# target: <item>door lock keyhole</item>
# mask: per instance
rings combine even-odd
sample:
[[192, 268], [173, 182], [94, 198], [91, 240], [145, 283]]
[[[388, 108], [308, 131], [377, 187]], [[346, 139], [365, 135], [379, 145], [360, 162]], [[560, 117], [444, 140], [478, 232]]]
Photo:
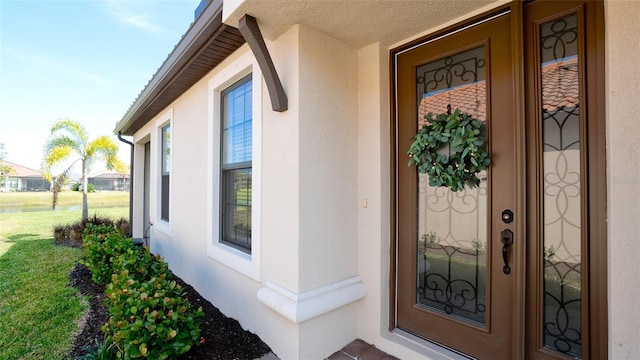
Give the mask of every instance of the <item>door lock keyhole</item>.
[[508, 224], [512, 222], [514, 216], [512, 211], [508, 209], [506, 209], [502, 212], [502, 216], [501, 217], [503, 222]]

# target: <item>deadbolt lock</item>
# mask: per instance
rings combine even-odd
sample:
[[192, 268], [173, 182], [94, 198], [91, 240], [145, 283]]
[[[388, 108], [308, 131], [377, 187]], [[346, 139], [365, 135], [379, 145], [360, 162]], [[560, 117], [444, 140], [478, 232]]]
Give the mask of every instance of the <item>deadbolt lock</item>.
[[511, 223], [513, 220], [513, 216], [514, 216], [512, 211], [508, 209], [507, 209], [502, 212], [502, 216], [501, 217], [503, 222], [506, 223]]

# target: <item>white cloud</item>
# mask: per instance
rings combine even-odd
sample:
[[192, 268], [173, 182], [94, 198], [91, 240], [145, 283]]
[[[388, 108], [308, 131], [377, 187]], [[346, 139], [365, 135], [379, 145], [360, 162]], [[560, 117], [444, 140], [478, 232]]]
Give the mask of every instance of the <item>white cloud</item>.
[[61, 72], [73, 77], [81, 79], [98, 86], [107, 87], [111, 87], [111, 82], [106, 78], [96, 73], [86, 70], [62, 60], [56, 59], [50, 56], [46, 56], [39, 53], [17, 49], [3, 45], [1, 50], [8, 55], [23, 62], [42, 67], [51, 71], [59, 73]]
[[123, 18], [125, 23], [132, 25], [141, 29], [148, 32], [155, 33], [162, 32], [163, 29], [147, 21], [148, 14], [142, 14], [144, 15], [134, 16], [133, 15]]
[[107, 12], [118, 21], [126, 25], [132, 26], [148, 33], [162, 33], [166, 31], [165, 29], [153, 23], [153, 22], [149, 13], [134, 9], [135, 2], [126, 2], [114, 0], [109, 0], [105, 2], [107, 8]]

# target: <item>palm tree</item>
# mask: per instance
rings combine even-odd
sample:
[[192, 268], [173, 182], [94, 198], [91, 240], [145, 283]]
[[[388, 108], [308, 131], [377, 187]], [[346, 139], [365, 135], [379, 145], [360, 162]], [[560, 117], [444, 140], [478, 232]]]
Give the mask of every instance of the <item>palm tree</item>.
[[4, 186], [4, 191], [7, 192], [8, 190], [8, 177], [10, 174], [15, 172], [15, 169], [4, 162], [7, 153], [5, 150], [5, 144], [0, 142], [0, 186]]
[[15, 172], [14, 168], [8, 165], [4, 164], [4, 160], [0, 159], [0, 186], [4, 187], [4, 192], [8, 192], [9, 180], [8, 182], [9, 176], [9, 175]]
[[78, 122], [70, 119], [61, 119], [52, 125], [49, 137], [44, 146], [44, 164], [43, 169], [45, 178], [50, 182], [52, 178], [51, 171], [53, 167], [66, 161], [73, 160], [70, 166], [59, 175], [53, 187], [53, 209], [57, 203], [57, 194], [69, 171], [80, 160], [82, 165], [82, 187], [83, 195], [82, 220], [88, 219], [88, 209], [87, 198], [88, 180], [87, 176], [88, 168], [93, 161], [100, 160], [105, 161], [106, 167], [111, 170], [124, 171], [124, 164], [117, 158], [118, 146], [109, 136], [102, 136], [90, 141], [85, 127]]

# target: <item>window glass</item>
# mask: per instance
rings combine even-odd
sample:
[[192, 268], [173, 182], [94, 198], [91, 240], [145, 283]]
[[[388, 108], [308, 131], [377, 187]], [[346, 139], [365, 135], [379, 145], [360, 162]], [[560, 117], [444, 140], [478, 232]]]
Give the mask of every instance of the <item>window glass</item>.
[[222, 242], [246, 252], [251, 252], [251, 191], [252, 169], [251, 165], [252, 139], [252, 108], [251, 104], [252, 86], [251, 75], [231, 86], [222, 93], [222, 132], [221, 171], [222, 183], [221, 195], [222, 200], [221, 209], [221, 234]]
[[251, 115], [252, 109], [251, 102], [252, 92], [250, 78], [245, 82], [236, 86], [231, 90], [223, 94], [223, 103], [222, 164], [230, 164], [251, 161], [252, 141], [252, 119]]
[[171, 168], [171, 133], [170, 124], [162, 128], [162, 174], [167, 176], [170, 172]]
[[165, 221], [169, 221], [169, 197], [170, 181], [171, 159], [171, 131], [170, 124], [162, 128], [162, 156], [161, 171], [162, 169], [161, 178], [161, 219]]
[[[488, 172], [482, 171], [478, 175], [481, 181], [477, 188], [466, 186], [460, 191], [453, 191], [446, 187], [431, 187], [428, 174], [418, 173], [417, 207], [418, 211], [415, 245], [417, 249], [416, 282], [416, 304], [420, 307], [485, 327], [487, 320], [487, 265], [488, 261], [487, 242], [487, 194]], [[440, 114], [451, 108], [461, 110], [484, 124], [487, 118], [487, 68], [485, 64], [485, 47], [481, 46], [429, 62], [416, 68], [416, 97], [418, 130], [426, 125], [429, 113]], [[451, 147], [444, 147], [441, 151], [446, 156], [450, 155]]]
[[221, 170], [221, 236], [222, 242], [246, 252], [251, 252], [251, 218], [252, 186], [252, 83], [250, 75], [230, 87], [222, 93]]
[[539, 260], [543, 262], [544, 274], [544, 326], [542, 330], [546, 348], [577, 358], [582, 357], [582, 266], [582, 236], [581, 159], [580, 116], [581, 112], [579, 70], [581, 59], [578, 51], [579, 35], [577, 14], [571, 15], [540, 25], [540, 78], [542, 106], [542, 130], [543, 138], [542, 169], [544, 174], [541, 192], [542, 196], [544, 227], [544, 258]]

